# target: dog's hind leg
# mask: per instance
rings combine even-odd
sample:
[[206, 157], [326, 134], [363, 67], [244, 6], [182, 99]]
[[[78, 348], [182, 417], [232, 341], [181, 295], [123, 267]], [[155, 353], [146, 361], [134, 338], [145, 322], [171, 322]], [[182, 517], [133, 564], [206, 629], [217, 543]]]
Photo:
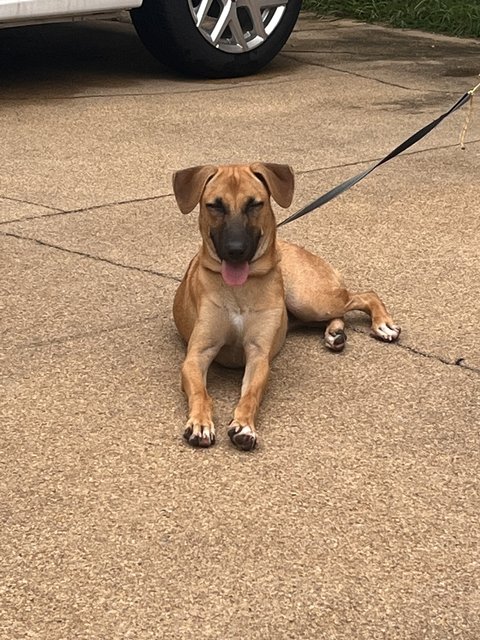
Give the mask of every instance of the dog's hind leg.
[[395, 324], [385, 306], [376, 293], [371, 291], [362, 293], [351, 294], [344, 312], [355, 310], [360, 310], [371, 316], [371, 327], [374, 334], [383, 341], [390, 342], [397, 340], [401, 332], [401, 328]]

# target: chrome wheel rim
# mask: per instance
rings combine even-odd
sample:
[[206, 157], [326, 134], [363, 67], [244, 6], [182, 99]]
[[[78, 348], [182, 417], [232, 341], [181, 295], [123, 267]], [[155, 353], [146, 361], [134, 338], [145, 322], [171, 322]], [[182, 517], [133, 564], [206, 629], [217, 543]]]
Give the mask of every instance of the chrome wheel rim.
[[189, 5], [195, 24], [202, 35], [211, 45], [220, 50], [229, 53], [245, 53], [263, 44], [278, 26], [285, 11], [289, 0], [188, 0]]

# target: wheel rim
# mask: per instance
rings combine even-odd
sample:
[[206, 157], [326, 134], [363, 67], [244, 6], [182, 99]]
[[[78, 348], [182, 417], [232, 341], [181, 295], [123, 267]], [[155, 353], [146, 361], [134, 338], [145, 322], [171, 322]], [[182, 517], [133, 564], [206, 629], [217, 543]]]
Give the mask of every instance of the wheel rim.
[[278, 26], [285, 11], [289, 0], [188, 0], [192, 16], [198, 29], [204, 38], [214, 47], [228, 53], [245, 53], [263, 44]]

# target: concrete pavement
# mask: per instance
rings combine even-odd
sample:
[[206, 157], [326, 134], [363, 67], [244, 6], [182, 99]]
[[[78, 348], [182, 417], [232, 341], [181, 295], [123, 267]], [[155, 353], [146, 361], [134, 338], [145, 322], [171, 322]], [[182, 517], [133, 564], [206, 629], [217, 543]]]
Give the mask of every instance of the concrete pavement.
[[352, 316], [347, 349], [339, 355], [325, 351], [317, 331], [295, 331], [276, 360], [259, 422], [260, 447], [250, 455], [233, 450], [225, 431], [240, 388], [241, 373], [212, 367], [209, 386], [215, 399], [218, 443], [212, 450], [194, 451], [181, 441], [186, 405], [178, 385], [183, 346], [172, 323], [171, 306], [177, 281], [199, 242], [195, 214], [183, 217], [176, 208], [169, 181], [173, 170], [198, 163], [260, 160], [290, 163], [297, 170], [297, 191], [291, 211], [362, 168], [441, 112], [478, 81], [480, 43], [339, 21], [321, 21], [306, 14], [281, 55], [260, 76], [229, 81], [188, 81], [171, 75], [147, 56], [129, 24], [105, 22], [41, 27], [0, 32], [1, 83], [0, 262], [2, 354], [0, 505], [0, 637], [7, 639], [324, 639], [477, 639], [480, 633], [479, 564], [479, 474], [480, 354], [476, 334], [480, 313], [479, 120], [474, 112], [465, 152], [456, 146], [464, 111], [446, 121], [411, 153], [392, 162], [339, 199], [281, 231], [281, 236], [321, 253], [344, 273], [353, 289], [376, 289], [404, 329], [399, 345], [383, 345], [370, 338], [364, 317]]

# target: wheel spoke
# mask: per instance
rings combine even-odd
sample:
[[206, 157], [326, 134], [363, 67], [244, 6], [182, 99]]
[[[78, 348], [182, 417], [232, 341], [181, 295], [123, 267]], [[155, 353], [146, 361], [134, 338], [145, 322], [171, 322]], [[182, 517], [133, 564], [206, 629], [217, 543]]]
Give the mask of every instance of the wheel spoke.
[[245, 37], [244, 33], [237, 14], [236, 9], [234, 9], [232, 17], [229, 26], [233, 36], [236, 42], [242, 49], [244, 51], [248, 50], [248, 46]]
[[225, 3], [220, 15], [210, 35], [211, 35], [212, 43], [215, 45], [217, 45], [223, 33], [229, 24], [232, 18], [232, 15], [235, 10], [232, 0], [227, 0]]
[[268, 37], [264, 27], [261, 10], [257, 7], [250, 6], [249, 9], [256, 35], [260, 37], [264, 40]]
[[199, 27], [201, 26], [214, 0], [202, 0], [196, 12], [196, 26]]

